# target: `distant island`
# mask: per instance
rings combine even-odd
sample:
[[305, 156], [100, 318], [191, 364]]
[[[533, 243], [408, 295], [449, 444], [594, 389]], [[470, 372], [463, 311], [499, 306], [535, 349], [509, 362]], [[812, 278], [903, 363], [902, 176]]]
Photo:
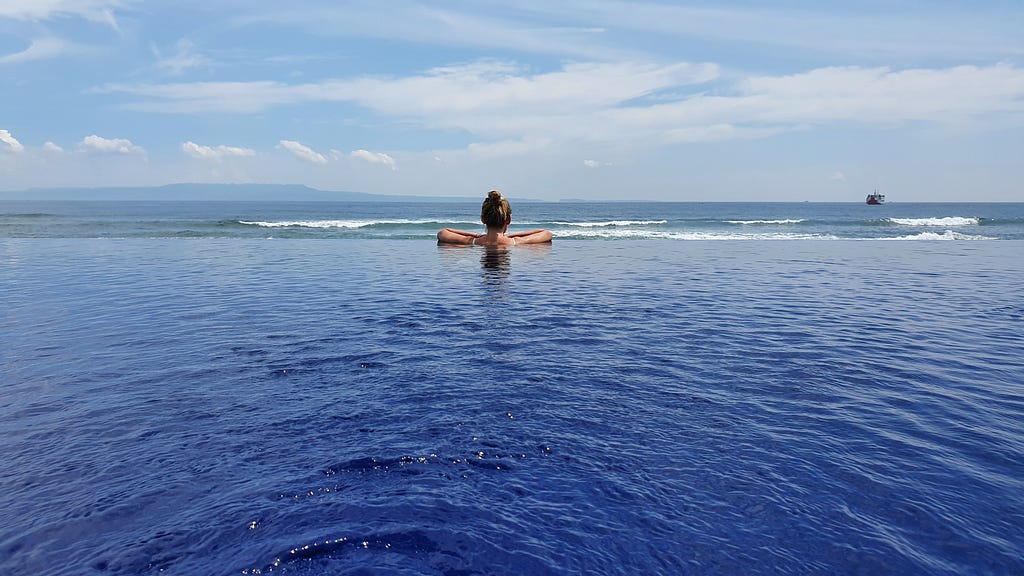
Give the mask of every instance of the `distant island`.
[[149, 187], [92, 187], [34, 188], [20, 191], [0, 192], [0, 200], [51, 200], [150, 201], [337, 201], [360, 202], [455, 202], [478, 201], [477, 197], [463, 197], [397, 195], [385, 195], [346, 191], [323, 191], [303, 185], [273, 184], [209, 184], [183, 183]]

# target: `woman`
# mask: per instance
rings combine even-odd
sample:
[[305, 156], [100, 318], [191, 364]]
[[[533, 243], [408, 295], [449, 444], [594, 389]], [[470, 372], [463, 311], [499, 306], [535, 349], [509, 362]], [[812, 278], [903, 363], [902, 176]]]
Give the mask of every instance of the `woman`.
[[486, 233], [480, 234], [448, 228], [441, 229], [437, 234], [438, 244], [457, 244], [487, 246], [508, 246], [523, 244], [550, 243], [552, 239], [552, 234], [549, 230], [540, 229], [510, 234], [505, 233], [511, 221], [511, 208], [509, 202], [497, 190], [491, 190], [481, 206], [481, 221], [486, 227]]

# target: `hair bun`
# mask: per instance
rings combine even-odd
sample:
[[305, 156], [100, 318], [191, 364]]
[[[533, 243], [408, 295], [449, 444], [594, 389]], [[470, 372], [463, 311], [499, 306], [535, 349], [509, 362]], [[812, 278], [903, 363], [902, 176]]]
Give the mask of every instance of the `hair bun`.
[[487, 227], [507, 227], [511, 217], [512, 211], [508, 200], [504, 198], [500, 192], [496, 190], [491, 190], [482, 204], [481, 209], [481, 220]]

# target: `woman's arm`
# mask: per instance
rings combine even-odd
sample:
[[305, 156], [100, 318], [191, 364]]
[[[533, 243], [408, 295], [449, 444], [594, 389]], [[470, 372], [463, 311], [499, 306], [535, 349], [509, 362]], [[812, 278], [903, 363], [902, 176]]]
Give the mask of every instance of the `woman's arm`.
[[515, 238], [517, 244], [525, 244], [546, 243], [551, 242], [553, 236], [551, 232], [545, 229], [537, 229], [523, 232], [518, 232], [511, 234], [507, 234], [508, 237]]
[[438, 243], [459, 244], [472, 244], [474, 239], [480, 235], [475, 233], [449, 228], [444, 228], [437, 233], [437, 237]]

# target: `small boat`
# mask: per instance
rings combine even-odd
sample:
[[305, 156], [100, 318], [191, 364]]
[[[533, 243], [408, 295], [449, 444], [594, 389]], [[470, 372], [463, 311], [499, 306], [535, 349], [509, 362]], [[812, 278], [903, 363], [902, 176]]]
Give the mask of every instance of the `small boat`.
[[878, 205], [883, 204], [885, 200], [885, 196], [879, 193], [876, 189], [873, 193], [869, 194], [866, 199], [866, 204], [871, 205]]

